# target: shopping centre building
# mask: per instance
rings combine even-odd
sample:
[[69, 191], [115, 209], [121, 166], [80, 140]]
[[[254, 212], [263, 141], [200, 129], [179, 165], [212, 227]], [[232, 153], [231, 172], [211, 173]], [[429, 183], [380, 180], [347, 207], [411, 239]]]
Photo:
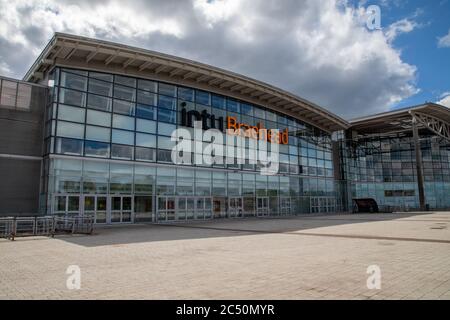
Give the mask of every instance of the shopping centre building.
[[[58, 33], [51, 40], [21, 81], [1, 77], [0, 93], [0, 216], [47, 214], [70, 215], [94, 215], [97, 223], [158, 222], [257, 216], [256, 217], [352, 211], [352, 200], [358, 198], [374, 198], [381, 210], [450, 209], [450, 109], [432, 103], [352, 120], [345, 120], [311, 102], [262, 82], [228, 71], [182, 58], [99, 40]], [[276, 174], [261, 174], [262, 164], [248, 161], [178, 164], [173, 162], [172, 151], [177, 142], [170, 137], [177, 128], [192, 129], [192, 118], [225, 134], [230, 125], [267, 130], [265, 139], [279, 150], [279, 166]], [[280, 132], [275, 140], [275, 131], [270, 140], [270, 129]]]

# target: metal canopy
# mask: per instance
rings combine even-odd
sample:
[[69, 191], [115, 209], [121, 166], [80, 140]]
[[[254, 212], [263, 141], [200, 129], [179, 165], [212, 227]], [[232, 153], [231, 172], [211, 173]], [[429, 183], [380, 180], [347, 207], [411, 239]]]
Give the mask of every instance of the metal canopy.
[[189, 60], [156, 52], [100, 40], [60, 33], [56, 33], [36, 61], [25, 75], [24, 80], [32, 82], [39, 82], [45, 79], [46, 74], [54, 65], [115, 73], [175, 83], [209, 91], [229, 96], [274, 110], [293, 117], [310, 124], [330, 133], [334, 131], [345, 130], [350, 126], [348, 122], [334, 114], [304, 99], [265, 83], [225, 70]]
[[406, 131], [411, 132], [414, 118], [418, 129], [426, 129], [450, 141], [450, 109], [440, 105], [432, 103], [427, 103], [418, 106], [396, 110], [391, 112], [382, 113], [366, 117], [350, 120], [351, 125], [351, 129], [362, 135], [379, 134], [385, 134], [402, 132]]

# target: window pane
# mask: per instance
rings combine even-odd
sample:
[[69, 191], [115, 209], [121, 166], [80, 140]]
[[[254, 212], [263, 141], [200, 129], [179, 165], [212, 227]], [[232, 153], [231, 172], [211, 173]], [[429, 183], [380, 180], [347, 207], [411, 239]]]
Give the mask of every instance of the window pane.
[[83, 144], [82, 140], [69, 139], [65, 138], [57, 138], [56, 145], [56, 152], [61, 154], [74, 155], [82, 155]]
[[135, 118], [131, 117], [124, 116], [120, 115], [113, 115], [113, 127], [116, 128], [124, 129], [129, 130], [134, 130], [135, 126]]
[[155, 161], [155, 156], [156, 152], [155, 149], [151, 149], [139, 147], [134, 148], [136, 149], [135, 154], [136, 152], [135, 158], [136, 160], [147, 161]]
[[153, 107], [145, 106], [137, 104], [136, 116], [138, 117], [152, 120], [156, 120], [156, 109]]
[[58, 119], [76, 122], [84, 123], [85, 121], [85, 109], [63, 105], [60, 104], [58, 110]]
[[213, 94], [212, 97], [212, 106], [221, 109], [225, 109], [226, 103], [226, 101], [224, 97]]
[[231, 99], [227, 99], [227, 110], [233, 112], [240, 112], [239, 103], [235, 100]]
[[94, 78], [99, 79], [105, 81], [112, 82], [113, 76], [111, 74], [99, 73], [94, 72], [90, 72], [89, 75], [90, 78]]
[[20, 109], [25, 109], [29, 110], [30, 108], [32, 86], [20, 83], [18, 84], [17, 103], [16, 107]]
[[161, 135], [171, 136], [173, 131], [176, 130], [176, 125], [164, 123], [159, 123], [158, 126], [158, 134]]
[[176, 123], [176, 112], [165, 109], [158, 109], [158, 120], [161, 121], [173, 123]]
[[115, 113], [119, 113], [129, 115], [134, 115], [134, 103], [120, 100], [114, 100], [113, 105], [113, 109]]
[[133, 88], [131, 88], [119, 85], [114, 85], [114, 98], [123, 99], [121, 100], [133, 101], [133, 103], [136, 99], [136, 90]]
[[111, 109], [112, 99], [110, 98], [105, 97], [91, 94], [88, 94], [88, 102], [87, 104], [88, 108], [91, 108], [106, 111], [111, 111]]
[[89, 140], [99, 141], [108, 142], [110, 141], [110, 132], [111, 130], [106, 128], [91, 126], [86, 126], [86, 139]]
[[84, 125], [80, 124], [71, 123], [60, 121], [58, 121], [57, 126], [57, 135], [63, 137], [75, 138], [82, 139], [84, 138]]
[[125, 131], [121, 130], [112, 130], [112, 142], [114, 143], [121, 144], [134, 145], [134, 132]]
[[86, 91], [87, 79], [86, 77], [70, 73], [62, 72], [61, 73], [61, 84], [59, 84], [63, 87], [80, 90], [82, 91]]
[[136, 146], [139, 146], [156, 148], [156, 136], [147, 134], [136, 133]]
[[109, 157], [109, 153], [110, 149], [109, 144], [100, 142], [89, 141], [85, 141], [85, 155], [87, 156], [102, 157]]
[[112, 83], [102, 81], [93, 79], [89, 79], [89, 92], [101, 95], [108, 96], [112, 96]]
[[136, 79], [128, 77], [117, 75], [115, 77], [115, 83], [121, 84], [132, 87], [136, 87]]
[[59, 102], [61, 103], [84, 107], [85, 105], [86, 98], [86, 94], [82, 92], [72, 90], [64, 89], [61, 88], [60, 91]]
[[138, 89], [144, 90], [157, 93], [157, 83], [153, 81], [143, 80], [138, 80]]
[[139, 131], [149, 133], [156, 133], [156, 122], [154, 121], [139, 119], [137, 119], [136, 123], [136, 127], [137, 125], [136, 131]]
[[97, 125], [109, 127], [111, 126], [111, 114], [109, 113], [91, 110], [87, 110], [87, 123]]
[[158, 153], [158, 161], [161, 162], [165, 162], [169, 163], [172, 162], [171, 155], [171, 150], [167, 150], [159, 149], [157, 155]]
[[157, 104], [157, 95], [153, 93], [138, 90], [137, 102], [141, 104], [156, 106]]
[[175, 141], [171, 141], [171, 139], [170, 137], [158, 136], [158, 149], [163, 149], [172, 150], [172, 149], [175, 145]]
[[2, 80], [1, 82], [2, 86], [0, 103], [2, 106], [6, 106], [15, 107], [16, 98], [17, 94], [17, 82]]
[[170, 97], [159, 95], [158, 98], [158, 107], [172, 110], [176, 110], [176, 99]]
[[259, 108], [254, 108], [254, 116], [262, 119], [265, 119], [265, 111]]
[[189, 88], [181, 87], [179, 87], [178, 90], [178, 98], [184, 100], [194, 102], [194, 90]]
[[246, 115], [253, 116], [253, 107], [250, 105], [241, 103], [241, 113]]
[[133, 151], [134, 147], [130, 146], [116, 145], [113, 144], [111, 147], [111, 157], [114, 158], [119, 159], [123, 159], [132, 160], [133, 158]]
[[196, 103], [198, 103], [204, 105], [210, 105], [210, 94], [207, 92], [199, 90], [196, 90]]
[[275, 121], [273, 122], [277, 121], [277, 117], [276, 114], [270, 111], [266, 111], [266, 120]]
[[173, 97], [177, 96], [176, 95], [176, 87], [172, 85], [161, 83], [159, 83], [159, 91], [157, 91], [161, 94]]

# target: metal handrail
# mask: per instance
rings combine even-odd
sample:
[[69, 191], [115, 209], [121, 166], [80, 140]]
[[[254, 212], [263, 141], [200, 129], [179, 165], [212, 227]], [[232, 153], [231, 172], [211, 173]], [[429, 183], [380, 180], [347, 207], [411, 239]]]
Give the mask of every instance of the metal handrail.
[[16, 237], [37, 236], [49, 236], [54, 237], [55, 234], [92, 234], [94, 223], [94, 216], [88, 216], [72, 217], [64, 216], [36, 216], [32, 217], [4, 217], [0, 218], [0, 238], [5, 238], [13, 241]]

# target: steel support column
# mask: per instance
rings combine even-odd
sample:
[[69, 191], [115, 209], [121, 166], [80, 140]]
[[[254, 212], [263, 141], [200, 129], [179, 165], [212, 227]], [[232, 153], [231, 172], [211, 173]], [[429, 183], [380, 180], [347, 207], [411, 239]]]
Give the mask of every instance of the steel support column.
[[425, 211], [425, 200], [424, 185], [423, 170], [422, 157], [419, 139], [419, 135], [417, 125], [417, 120], [413, 115], [412, 121], [412, 125], [413, 137], [415, 152], [416, 159], [417, 181], [418, 186], [419, 198], [420, 210]]

